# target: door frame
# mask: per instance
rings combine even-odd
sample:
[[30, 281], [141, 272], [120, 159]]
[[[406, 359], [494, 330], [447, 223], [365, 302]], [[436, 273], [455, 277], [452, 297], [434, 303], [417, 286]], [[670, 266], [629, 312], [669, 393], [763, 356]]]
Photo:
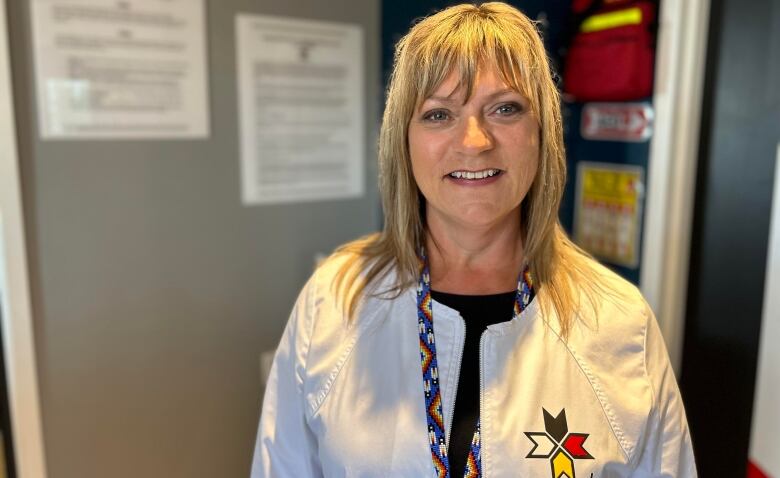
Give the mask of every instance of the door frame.
[[2, 310], [3, 347], [6, 370], [9, 410], [11, 421], [16, 476], [46, 478], [46, 471], [35, 354], [30, 288], [27, 260], [18, 155], [11, 80], [6, 2], [0, 0], [0, 294], [4, 294], [0, 303]]
[[654, 132], [650, 145], [640, 280], [640, 288], [655, 313], [669, 352], [672, 365], [679, 377], [681, 365], [694, 201], [709, 19], [711, 0], [662, 0], [660, 5], [653, 101], [655, 112]]

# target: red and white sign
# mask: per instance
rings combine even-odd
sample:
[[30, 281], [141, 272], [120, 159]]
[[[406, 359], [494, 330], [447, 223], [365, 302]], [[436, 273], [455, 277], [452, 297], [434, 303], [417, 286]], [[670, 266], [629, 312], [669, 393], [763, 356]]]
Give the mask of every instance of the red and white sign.
[[778, 143], [773, 203], [771, 216], [764, 298], [758, 365], [749, 455], [748, 478], [765, 478], [780, 477], [780, 408], [777, 404], [780, 400], [780, 350], [777, 346], [780, 341], [780, 268], [780, 145]]
[[581, 133], [583, 138], [591, 140], [637, 142], [647, 141], [651, 137], [654, 112], [652, 106], [648, 103], [587, 103], [582, 110]]

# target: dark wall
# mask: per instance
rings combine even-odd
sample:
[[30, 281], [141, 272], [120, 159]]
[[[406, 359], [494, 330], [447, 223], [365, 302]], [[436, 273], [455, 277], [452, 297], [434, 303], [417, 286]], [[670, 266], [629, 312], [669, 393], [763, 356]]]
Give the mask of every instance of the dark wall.
[[692, 244], [687, 316], [681, 379], [700, 475], [706, 477], [745, 477], [762, 308], [775, 154], [780, 132], [780, 0], [713, 0], [704, 95], [702, 131]]
[[[385, 84], [392, 64], [394, 47], [397, 42], [410, 28], [416, 20], [434, 13], [446, 7], [463, 3], [463, 0], [397, 0], [392, 2], [382, 2], [382, 53]], [[541, 22], [540, 26], [544, 33], [546, 47], [552, 58], [556, 60], [560, 46], [561, 37], [567, 21], [572, 0], [514, 0], [506, 2], [519, 9], [531, 18]]]

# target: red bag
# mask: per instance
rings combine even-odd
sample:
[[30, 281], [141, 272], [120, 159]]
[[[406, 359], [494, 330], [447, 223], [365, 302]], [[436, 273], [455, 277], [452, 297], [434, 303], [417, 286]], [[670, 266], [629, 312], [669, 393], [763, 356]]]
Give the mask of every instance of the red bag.
[[628, 101], [647, 97], [652, 95], [654, 54], [653, 28], [657, 6], [651, 1], [603, 0], [594, 11], [589, 0], [575, 0], [573, 7], [575, 11], [592, 13], [582, 20], [566, 55], [564, 73], [564, 92], [577, 101]]

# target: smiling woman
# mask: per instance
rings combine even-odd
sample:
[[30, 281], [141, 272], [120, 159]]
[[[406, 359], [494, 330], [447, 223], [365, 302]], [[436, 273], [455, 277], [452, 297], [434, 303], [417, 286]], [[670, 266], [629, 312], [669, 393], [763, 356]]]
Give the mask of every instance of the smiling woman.
[[419, 23], [398, 43], [380, 137], [379, 164], [385, 223], [381, 232], [342, 246], [317, 270], [300, 295], [281, 342], [268, 381], [252, 471], [252, 477], [360, 476], [425, 477], [593, 476], [694, 477], [696, 473], [684, 410], [654, 315], [636, 289], [588, 257], [567, 238], [556, 218], [566, 176], [559, 100], [538, 32], [528, 17], [504, 3], [451, 6]]
[[[428, 98], [423, 100], [412, 116], [408, 131], [409, 153], [415, 182], [424, 198], [429, 256], [432, 265], [433, 281], [438, 290], [478, 294], [501, 292], [513, 289], [524, 257], [520, 226], [522, 222], [520, 207], [536, 175], [539, 159], [539, 123], [521, 92], [508, 88], [495, 64], [485, 61], [478, 66], [469, 98], [456, 73], [451, 73]], [[481, 269], [449, 267], [446, 259], [464, 248], [481, 254], [495, 249], [496, 255], [482, 254]], [[494, 264], [485, 263], [485, 258], [497, 260]], [[496, 238], [502, 238], [506, 243], [496, 242]], [[507, 261], [507, 257], [514, 257], [515, 261]], [[480, 270], [487, 272], [479, 278]]]

